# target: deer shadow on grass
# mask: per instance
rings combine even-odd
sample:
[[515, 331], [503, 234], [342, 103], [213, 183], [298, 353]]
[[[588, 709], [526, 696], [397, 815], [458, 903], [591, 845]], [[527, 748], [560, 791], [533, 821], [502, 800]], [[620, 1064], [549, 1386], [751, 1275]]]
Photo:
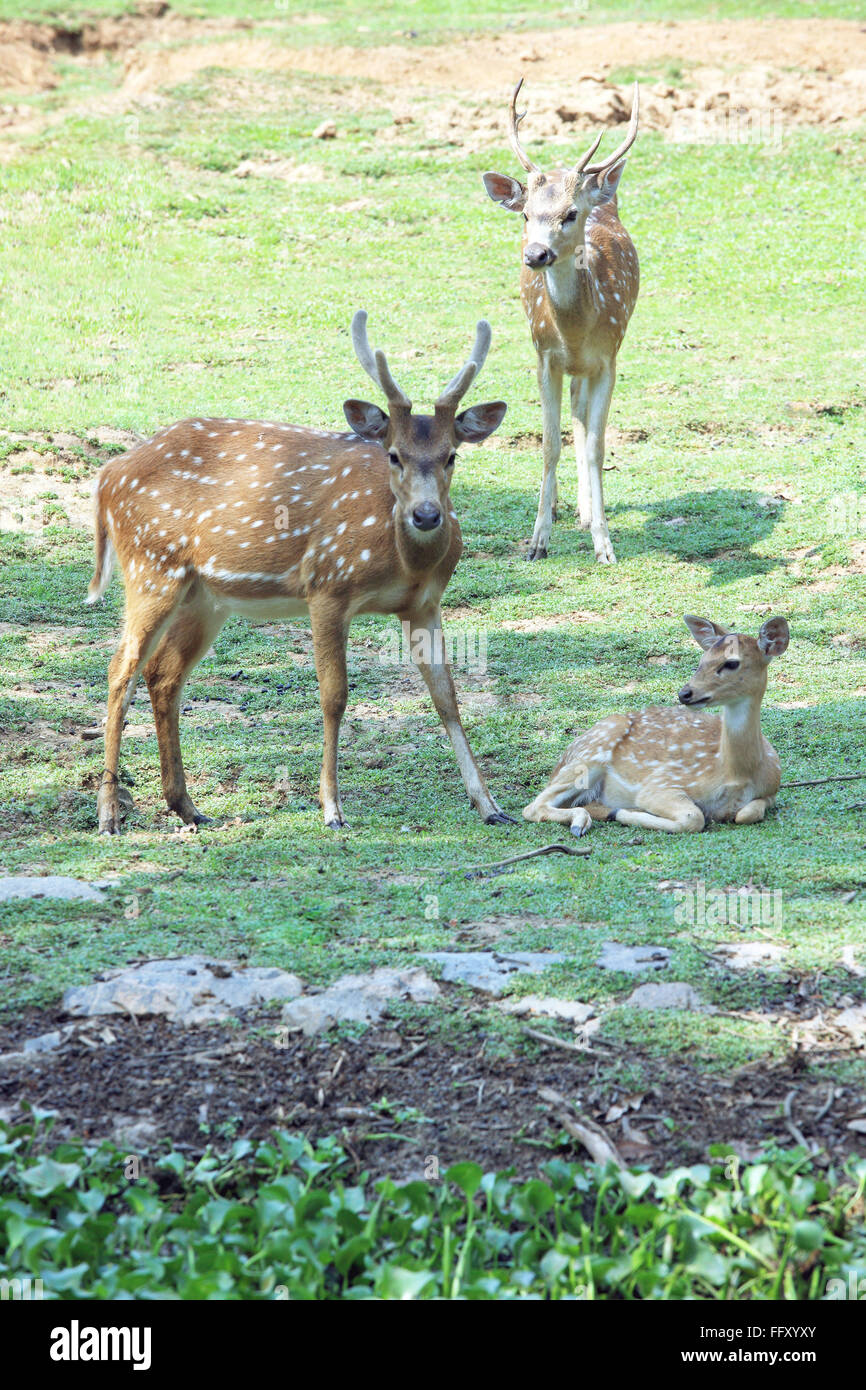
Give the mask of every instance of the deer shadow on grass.
[[[756, 554], [754, 547], [764, 541], [784, 514], [785, 502], [763, 506], [760, 493], [743, 488], [717, 488], [642, 503], [608, 497], [607, 510], [617, 556], [621, 563], [638, 555], [669, 554], [673, 559], [709, 569], [711, 584], [724, 584], [742, 574], [766, 573], [785, 565], [785, 557]], [[522, 558], [535, 515], [536, 497], [531, 491], [472, 487], [458, 493], [458, 511], [464, 538], [464, 561], [493, 550], [493, 558], [505, 552], [512, 558]], [[550, 561], [567, 559], [595, 566], [591, 536], [577, 527], [570, 488], [561, 485], [560, 501], [550, 549]], [[517, 587], [527, 593], [545, 587], [544, 581], [526, 575]], [[642, 529], [628, 524], [631, 514], [638, 512], [646, 517]], [[547, 560], [525, 567], [543, 578]], [[495, 519], [496, 531], [491, 530], [491, 519]]]

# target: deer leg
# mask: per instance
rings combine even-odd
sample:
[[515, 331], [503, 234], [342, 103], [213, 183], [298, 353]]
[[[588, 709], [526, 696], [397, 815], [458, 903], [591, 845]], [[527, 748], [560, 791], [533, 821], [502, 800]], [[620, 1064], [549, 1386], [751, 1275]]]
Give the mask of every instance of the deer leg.
[[756, 798], [745, 804], [736, 814], [734, 818], [736, 824], [753, 824], [763, 820], [769, 803], [764, 799]]
[[584, 530], [591, 529], [591, 489], [586, 450], [586, 431], [588, 400], [588, 382], [585, 377], [571, 378], [570, 385], [571, 409], [578, 480], [578, 516], [580, 528]]
[[195, 607], [183, 608], [165, 633], [144, 671], [153, 710], [159, 748], [163, 793], [169, 809], [176, 812], [186, 824], [206, 823], [208, 818], [197, 810], [188, 793], [182, 759], [179, 732], [179, 711], [182, 690], [191, 671], [208, 649], [225, 621], [225, 612], [199, 602]]
[[605, 432], [609, 408], [615, 380], [614, 368], [605, 368], [594, 381], [589, 388], [585, 448], [590, 487], [591, 528], [596, 559], [599, 563], [610, 564], [615, 563], [615, 557], [608, 530], [603, 499], [603, 465], [605, 449]]
[[561, 451], [562, 372], [551, 367], [548, 362], [539, 360], [538, 379], [542, 408], [543, 440], [542, 444], [543, 462], [543, 473], [537, 517], [528, 555], [529, 560], [546, 558], [553, 522], [553, 508], [556, 496], [556, 468]]
[[97, 801], [99, 833], [114, 834], [120, 831], [119, 790], [117, 772], [123, 723], [134, 692], [138, 677], [176, 608], [182, 591], [176, 585], [170, 593], [159, 598], [128, 595], [125, 625], [120, 644], [109, 665], [108, 687], [108, 708], [105, 732], [105, 764]]
[[310, 605], [310, 612], [315, 661], [323, 719], [324, 741], [319, 793], [325, 824], [329, 829], [340, 829], [345, 825], [338, 788], [338, 744], [341, 721], [346, 708], [348, 691], [346, 655], [348, 623], [339, 605], [323, 603]]
[[434, 705], [453, 745], [462, 779], [471, 803], [487, 824], [514, 823], [513, 819], [504, 813], [491, 795], [476, 762], [461, 721], [456, 693], [449, 665], [446, 660], [440, 608], [434, 610], [401, 613], [399, 617], [410, 624], [410, 649], [417, 668], [428, 686]]
[[637, 798], [640, 803], [640, 809], [619, 809], [614, 817], [618, 823], [677, 833], [693, 833], [704, 829], [705, 819], [699, 807], [681, 790], [668, 788], [656, 789], [638, 788]]

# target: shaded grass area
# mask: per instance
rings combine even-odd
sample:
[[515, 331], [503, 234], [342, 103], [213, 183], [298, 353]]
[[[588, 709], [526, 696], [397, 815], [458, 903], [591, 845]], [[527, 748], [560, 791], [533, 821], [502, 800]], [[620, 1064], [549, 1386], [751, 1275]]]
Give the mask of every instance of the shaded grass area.
[[[142, 433], [188, 413], [265, 416], [331, 428], [362, 378], [349, 348], [348, 321], [360, 305], [412, 398], [429, 399], [466, 353], [477, 316], [491, 318], [495, 341], [479, 393], [510, 402], [501, 436], [460, 458], [453, 492], [467, 548], [445, 600], [452, 630], [486, 637], [486, 671], [456, 671], [468, 732], [496, 795], [513, 815], [534, 795], [574, 732], [610, 711], [672, 699], [698, 660], [680, 621], [687, 610], [754, 632], [771, 609], [789, 617], [792, 648], [772, 669], [764, 723], [790, 781], [860, 769], [866, 669], [863, 621], [862, 239], [851, 235], [863, 169], [863, 134], [790, 133], [782, 146], [675, 147], [642, 135], [623, 184], [622, 215], [640, 251], [643, 289], [620, 363], [606, 489], [618, 568], [600, 569], [571, 517], [577, 486], [567, 447], [560, 470], [563, 505], [549, 561], [533, 567], [522, 560], [540, 474], [540, 412], [517, 290], [519, 225], [484, 199], [479, 171], [512, 163], [503, 151], [463, 156], [414, 127], [384, 148], [376, 134], [389, 120], [385, 90], [371, 78], [333, 143], [310, 138], [342, 97], [333, 79], [248, 74], [242, 101], [224, 75], [210, 70], [137, 115], [65, 114], [55, 93], [57, 119], [0, 169], [4, 274], [2, 424], [44, 447], [51, 431], [86, 436], [104, 423]], [[191, 794], [217, 822], [194, 837], [175, 837], [161, 808], [155, 736], [143, 687], [132, 710], [121, 762], [137, 808], [121, 841], [96, 840], [94, 803], [102, 746], [78, 736], [102, 716], [106, 666], [122, 612], [117, 583], [97, 612], [81, 606], [91, 568], [88, 538], [56, 516], [40, 537], [4, 532], [0, 578], [0, 718], [6, 753], [0, 781], [0, 856], [4, 870], [115, 879], [104, 908], [42, 903], [0, 907], [0, 942], [11, 1007], [55, 1000], [63, 987], [132, 957], [201, 951], [287, 966], [312, 982], [472, 939], [473, 926], [492, 919], [508, 948], [566, 950], [570, 960], [544, 979], [557, 993], [611, 1007], [634, 983], [595, 966], [602, 938], [671, 946], [671, 978], [690, 980], [716, 1007], [780, 1014], [801, 983], [824, 1008], [863, 990], [841, 961], [842, 946], [864, 947], [862, 783], [788, 789], [767, 824], [676, 839], [611, 825], [594, 829], [589, 860], [541, 859], [498, 879], [467, 881], [458, 869], [554, 839], [552, 827], [484, 828], [467, 809], [450, 750], [414, 673], [381, 662], [387, 622], [366, 618], [353, 625], [342, 769], [348, 834], [325, 833], [315, 802], [321, 730], [307, 625], [228, 625], [188, 685], [182, 733]], [[710, 1067], [785, 1048], [789, 1035], [770, 1022], [699, 1015], [654, 1018], [617, 1012], [604, 1032], [662, 1051], [685, 1046]], [[748, 885], [782, 895], [779, 918], [749, 923], [683, 920], [676, 883], [727, 889]], [[759, 929], [788, 948], [782, 973], [727, 974], [707, 962], [707, 948]], [[274, 153], [323, 171], [300, 183], [232, 176], [239, 163]], [[5, 498], [15, 490], [17, 440], [0, 469]], [[97, 461], [82, 451], [75, 478], [85, 487]]]

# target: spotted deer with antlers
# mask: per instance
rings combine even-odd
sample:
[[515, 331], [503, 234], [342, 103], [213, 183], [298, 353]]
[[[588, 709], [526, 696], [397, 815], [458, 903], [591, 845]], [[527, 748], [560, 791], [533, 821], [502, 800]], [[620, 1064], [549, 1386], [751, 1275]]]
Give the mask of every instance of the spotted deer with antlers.
[[[529, 820], [566, 823], [577, 837], [587, 833], [594, 819], [674, 832], [700, 832], [707, 821], [759, 822], [773, 804], [780, 785], [780, 766], [777, 754], [761, 732], [761, 704], [766, 689], [768, 663], [788, 648], [789, 630], [785, 618], [775, 617], [764, 623], [757, 638], [735, 632], [708, 620], [687, 614], [685, 622], [704, 654], [690, 682], [679, 691], [680, 707], [651, 707], [636, 712], [609, 716], [578, 737], [556, 767], [547, 786], [522, 813]], [[721, 716], [706, 712], [711, 705], [721, 709]]]
[[442, 391], [431, 415], [414, 414], [410, 400], [395, 382], [383, 352], [369, 347], [364, 310], [353, 318], [352, 337], [358, 360], [388, 401], [388, 412], [357, 398], [344, 402], [348, 434], [252, 420], [200, 418], [176, 423], [101, 469], [96, 490], [96, 569], [87, 601], [100, 599], [110, 579], [115, 554], [122, 568], [126, 597], [125, 627], [119, 647], [110, 664], [104, 771], [98, 798], [99, 830], [114, 834], [120, 827], [118, 760], [124, 718], [142, 669], [150, 695], [158, 739], [163, 790], [168, 806], [190, 825], [204, 820], [188, 793], [178, 739], [181, 688], [231, 613], [263, 620], [309, 614], [324, 728], [320, 799], [328, 827], [344, 826], [337, 776], [338, 735], [347, 700], [346, 647], [350, 621], [358, 613], [396, 614], [409, 625], [410, 649], [450, 738], [470, 801], [487, 824], [508, 821], [486, 787], [463, 728], [442, 638], [440, 600], [463, 549], [460, 528], [448, 494], [458, 445], [483, 440], [497, 428], [507, 411], [502, 401], [478, 405], [457, 413], [458, 404], [482, 368], [492, 337], [488, 323], [479, 322], [472, 356]]
[[636, 83], [627, 137], [611, 155], [597, 163], [590, 162], [602, 139], [601, 132], [574, 166], [545, 173], [528, 158], [519, 141], [518, 126], [526, 113], [517, 113], [516, 104], [523, 78], [512, 95], [509, 117], [509, 138], [513, 152], [528, 176], [526, 184], [501, 173], [485, 172], [482, 179], [489, 196], [507, 210], [524, 215], [520, 293], [536, 351], [543, 426], [543, 478], [529, 559], [547, 556], [557, 498], [556, 468], [560, 456], [563, 376], [568, 374], [578, 477], [578, 517], [581, 528], [591, 530], [596, 560], [606, 564], [616, 562], [605, 515], [602, 484], [606, 424], [615, 381], [617, 356], [636, 302], [639, 285], [638, 258], [633, 244], [617, 214], [617, 191], [628, 152], [637, 136], [639, 103]]

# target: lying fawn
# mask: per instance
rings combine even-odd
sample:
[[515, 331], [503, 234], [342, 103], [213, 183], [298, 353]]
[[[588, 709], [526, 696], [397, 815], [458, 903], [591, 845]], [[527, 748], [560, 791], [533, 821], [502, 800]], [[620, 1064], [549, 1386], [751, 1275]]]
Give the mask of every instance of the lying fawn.
[[409, 625], [410, 649], [453, 745], [470, 802], [488, 824], [507, 821], [486, 787], [463, 729], [441, 630], [440, 599], [462, 552], [461, 530], [448, 496], [457, 449], [461, 443], [482, 441], [499, 426], [507, 409], [502, 401], [478, 405], [457, 414], [457, 405], [484, 364], [492, 334], [486, 321], [479, 322], [472, 356], [440, 394], [432, 415], [418, 415], [391, 375], [384, 353], [369, 348], [364, 310], [353, 317], [352, 336], [359, 362], [387, 398], [390, 414], [367, 402], [351, 398], [342, 406], [351, 430], [347, 434], [241, 419], [194, 418], [176, 423], [101, 469], [96, 490], [96, 569], [87, 602], [100, 599], [110, 579], [115, 553], [122, 567], [126, 597], [125, 628], [110, 668], [104, 771], [98, 799], [99, 831], [114, 834], [120, 827], [118, 760], [123, 722], [142, 669], [153, 705], [165, 801], [187, 824], [205, 821], [188, 795], [179, 742], [179, 704], [184, 683], [231, 613], [262, 620], [309, 614], [324, 727], [320, 798], [327, 826], [344, 826], [337, 779], [338, 735], [347, 700], [346, 644], [351, 620], [358, 613], [396, 614]]
[[[756, 638], [734, 633], [711, 621], [688, 615], [684, 620], [704, 654], [690, 683], [679, 692], [680, 707], [650, 707], [636, 712], [609, 716], [578, 737], [556, 767], [547, 786], [522, 813], [527, 820], [565, 822], [578, 837], [588, 832], [593, 820], [615, 820], [620, 823], [673, 832], [700, 831], [707, 821], [730, 821], [746, 825], [762, 820], [780, 786], [780, 765], [776, 753], [760, 731], [760, 712], [769, 661], [786, 650], [789, 642], [788, 623], [782, 618], [769, 618]], [[721, 708], [721, 717], [703, 712], [712, 704]]]
[[519, 142], [516, 101], [523, 79], [513, 93], [509, 116], [509, 137], [514, 154], [528, 175], [527, 185], [506, 175], [487, 171], [482, 178], [488, 195], [507, 210], [524, 215], [521, 294], [536, 353], [543, 426], [543, 475], [537, 516], [528, 557], [537, 560], [547, 555], [557, 497], [556, 469], [561, 451], [562, 376], [570, 376], [570, 399], [578, 475], [578, 513], [580, 528], [591, 529], [596, 559], [603, 564], [616, 562], [605, 515], [602, 483], [606, 424], [616, 376], [616, 359], [638, 296], [639, 272], [635, 247], [618, 217], [616, 195], [626, 156], [637, 135], [639, 100], [635, 83], [631, 120], [625, 141], [610, 155], [598, 163], [589, 163], [602, 138], [601, 133], [572, 168], [557, 168], [547, 175], [529, 159]]

